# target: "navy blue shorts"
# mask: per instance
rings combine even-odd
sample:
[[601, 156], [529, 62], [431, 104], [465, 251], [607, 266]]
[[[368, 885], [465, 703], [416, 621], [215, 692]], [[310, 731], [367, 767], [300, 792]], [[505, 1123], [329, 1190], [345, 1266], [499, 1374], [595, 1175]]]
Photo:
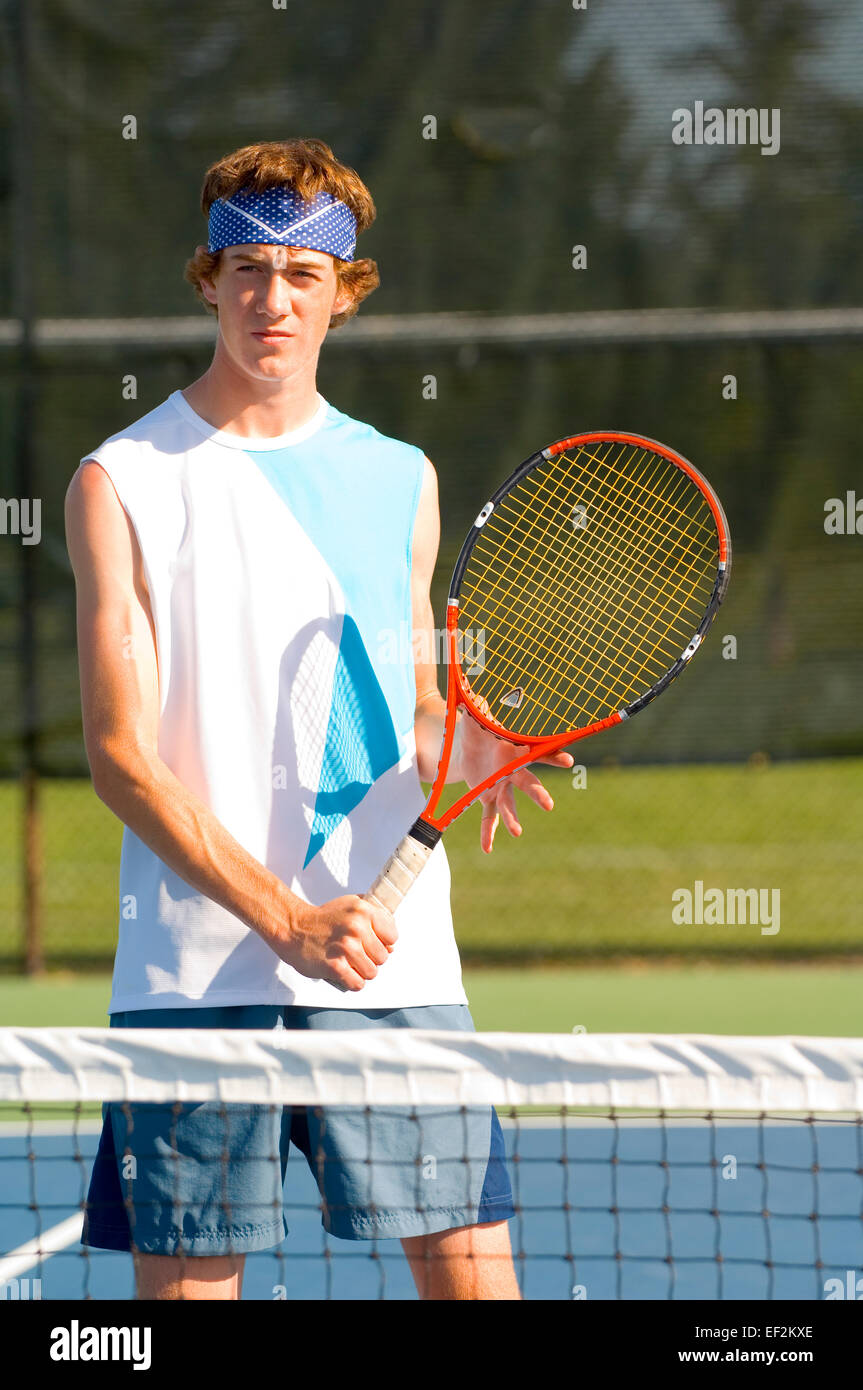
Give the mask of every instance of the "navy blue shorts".
[[[206, 1103], [190, 1104], [107, 1104], [86, 1207], [83, 1244], [93, 1247], [153, 1254], [198, 1256], [253, 1252], [276, 1246], [288, 1230], [283, 1208], [282, 1189], [291, 1142], [303, 1153], [319, 1188], [323, 1226], [328, 1233], [350, 1240], [413, 1236], [508, 1219], [515, 1214], [501, 1128], [493, 1108], [323, 1108]], [[365, 1011], [256, 1005], [231, 1007], [144, 1010], [112, 1014], [111, 1027], [305, 1029], [420, 1028], [474, 1031], [468, 1006], [453, 1005]]]

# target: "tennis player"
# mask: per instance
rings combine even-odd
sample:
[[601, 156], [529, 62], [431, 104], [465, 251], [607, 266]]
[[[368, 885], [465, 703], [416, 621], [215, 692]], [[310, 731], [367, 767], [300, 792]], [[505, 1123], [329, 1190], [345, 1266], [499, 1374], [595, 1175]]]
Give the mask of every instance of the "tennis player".
[[[119, 935], [110, 1008], [112, 1027], [399, 1028], [472, 1029], [451, 920], [447, 861], [441, 844], [394, 918], [361, 898], [424, 803], [420, 779], [432, 780], [441, 743], [444, 708], [437, 686], [429, 588], [440, 538], [436, 478], [424, 453], [338, 411], [315, 388], [319, 352], [328, 331], [344, 323], [379, 282], [374, 261], [355, 258], [355, 238], [376, 215], [368, 189], [320, 140], [295, 140], [245, 147], [216, 162], [206, 174], [202, 197], [210, 238], [186, 266], [186, 277], [219, 322], [214, 357], [203, 375], [83, 457], [67, 494], [67, 535], [77, 583], [79, 650], [85, 737], [95, 791], [125, 825], [120, 876]], [[201, 1106], [108, 1108], [89, 1192], [85, 1243], [133, 1253], [139, 1298], [232, 1299], [241, 1295], [244, 1254], [277, 1246], [287, 1231], [280, 1194], [291, 1141], [304, 1153], [320, 1188], [324, 1228], [347, 1241], [400, 1237], [422, 1298], [517, 1299], [507, 1222], [513, 1207], [499, 1122], [490, 1109], [460, 1115], [436, 1110], [419, 1124], [407, 1114], [229, 1107]], [[473, 785], [505, 762], [508, 748], [471, 719], [459, 724], [451, 777]], [[481, 843], [490, 852], [499, 818], [513, 836], [521, 833], [512, 786], [550, 810], [552, 798], [525, 768], [484, 796]], [[571, 766], [568, 753], [544, 761]]]

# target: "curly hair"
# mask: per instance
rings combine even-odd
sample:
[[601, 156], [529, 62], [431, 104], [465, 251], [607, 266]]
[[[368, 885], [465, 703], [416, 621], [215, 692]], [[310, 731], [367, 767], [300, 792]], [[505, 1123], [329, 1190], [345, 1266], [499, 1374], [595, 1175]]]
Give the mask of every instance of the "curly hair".
[[[245, 189], [262, 192], [269, 188], [290, 185], [306, 202], [323, 190], [335, 196], [349, 208], [356, 218], [358, 233], [369, 228], [377, 212], [368, 189], [355, 171], [339, 162], [328, 145], [320, 140], [298, 138], [282, 142], [265, 142], [244, 147], [216, 161], [206, 172], [201, 195], [202, 212], [207, 216], [214, 201]], [[355, 314], [360, 304], [379, 284], [377, 264], [369, 258], [349, 262], [333, 257], [339, 288], [348, 290], [353, 298], [350, 307], [332, 317], [330, 327], [337, 327]], [[208, 311], [218, 314], [218, 308], [206, 299], [202, 289], [202, 279], [216, 277], [222, 254], [200, 247], [185, 265], [184, 276]]]

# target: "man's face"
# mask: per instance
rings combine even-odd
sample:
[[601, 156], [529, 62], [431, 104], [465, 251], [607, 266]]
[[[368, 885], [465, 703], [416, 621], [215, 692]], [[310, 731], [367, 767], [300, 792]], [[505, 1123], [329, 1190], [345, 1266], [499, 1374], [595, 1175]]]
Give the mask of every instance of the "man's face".
[[209, 300], [218, 306], [221, 340], [235, 367], [249, 377], [273, 382], [285, 380], [315, 364], [332, 315], [350, 307], [350, 292], [339, 290], [333, 257], [323, 252], [265, 244], [253, 244], [224, 248], [216, 277], [203, 286]]

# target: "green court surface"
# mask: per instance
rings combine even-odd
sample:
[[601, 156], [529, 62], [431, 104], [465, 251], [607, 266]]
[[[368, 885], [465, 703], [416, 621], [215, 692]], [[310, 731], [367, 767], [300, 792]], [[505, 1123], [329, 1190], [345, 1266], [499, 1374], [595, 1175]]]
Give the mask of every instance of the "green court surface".
[[[576, 788], [569, 773], [544, 772], [557, 804], [547, 815], [519, 794], [525, 834], [516, 843], [500, 828], [491, 857], [478, 850], [479, 812], [475, 807], [447, 831], [446, 846], [453, 873], [453, 909], [462, 957], [470, 964], [520, 964], [621, 956], [713, 958], [726, 963], [738, 956], [765, 963], [795, 957], [863, 956], [863, 895], [859, 892], [860, 828], [863, 824], [863, 759], [766, 764], [587, 768], [585, 786]], [[44, 947], [49, 964], [105, 966], [111, 962], [116, 930], [116, 881], [122, 827], [83, 781], [44, 780], [42, 787], [44, 863], [43, 905]], [[672, 894], [701, 882], [706, 890], [765, 890], [765, 902], [779, 893], [779, 931], [764, 931], [766, 923], [674, 924]], [[20, 953], [18, 788], [0, 782], [0, 963], [11, 964]]]
[[[667, 1032], [859, 1036], [863, 1022], [863, 965], [664, 965], [633, 962], [599, 967], [562, 967], [524, 970], [468, 968], [463, 974], [476, 1026], [482, 1031], [599, 1032]], [[0, 976], [0, 1026], [107, 1026], [110, 976], [58, 974], [34, 980]]]

